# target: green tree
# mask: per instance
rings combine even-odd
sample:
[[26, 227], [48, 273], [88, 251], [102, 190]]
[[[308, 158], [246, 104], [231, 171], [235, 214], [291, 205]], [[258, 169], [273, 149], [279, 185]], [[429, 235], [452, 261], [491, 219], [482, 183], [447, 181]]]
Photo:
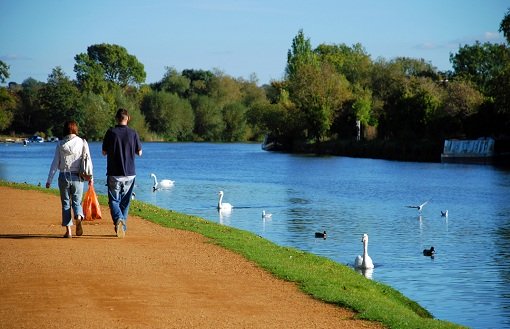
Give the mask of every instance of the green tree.
[[224, 107], [222, 112], [223, 116], [223, 120], [225, 124], [222, 140], [230, 142], [246, 140], [245, 136], [246, 130], [246, 107], [242, 104], [238, 102], [228, 104]]
[[310, 39], [305, 37], [303, 30], [301, 29], [292, 41], [291, 49], [288, 50], [287, 59], [287, 65], [285, 71], [288, 79], [292, 79], [293, 75], [297, 73], [298, 69], [302, 66], [307, 65], [318, 65], [318, 59], [316, 55], [313, 51], [311, 45]]
[[55, 131], [53, 127], [60, 127], [65, 120], [74, 119], [81, 125], [84, 119], [84, 114], [78, 107], [80, 95], [78, 89], [70, 79], [66, 76], [61, 67], [56, 67], [48, 77], [47, 83], [41, 88], [39, 95], [41, 109], [48, 120], [44, 127], [40, 127], [39, 131], [44, 130]]
[[385, 104], [384, 112], [380, 120], [380, 133], [382, 138], [394, 138], [403, 141], [416, 140], [427, 136], [434, 137], [430, 132], [430, 123], [434, 121], [442, 104], [442, 93], [437, 83], [430, 78], [418, 77], [410, 77], [405, 82], [399, 92], [392, 95]]
[[80, 88], [83, 92], [92, 92], [96, 94], [102, 95], [107, 93], [108, 89], [108, 83], [105, 79], [105, 73], [103, 68], [101, 64], [92, 60], [86, 53], [82, 53], [75, 56], [76, 63], [74, 66], [74, 70], [76, 73], [77, 81]]
[[320, 65], [312, 64], [301, 64], [288, 81], [289, 95], [291, 100], [301, 112], [302, 124], [303, 131], [306, 131], [309, 138], [318, 141], [322, 140], [327, 135], [335, 117], [341, 109], [342, 104], [349, 99], [351, 95], [348, 82], [343, 75], [338, 74], [329, 63], [321, 63]]
[[238, 80], [239, 85], [241, 93], [242, 102], [245, 106], [250, 107], [256, 104], [263, 103], [267, 103], [268, 101], [264, 88], [257, 86], [256, 81], [248, 81]]
[[211, 97], [203, 95], [196, 95], [193, 100], [195, 121], [194, 130], [195, 139], [199, 140], [210, 141], [221, 140], [223, 131], [225, 126], [221, 109], [215, 101]]
[[104, 100], [102, 96], [90, 92], [82, 93], [80, 103], [84, 116], [82, 124], [80, 127], [80, 133], [87, 138], [91, 140], [101, 140], [107, 130], [111, 126], [112, 120], [112, 113], [110, 105]]
[[389, 98], [393, 98], [395, 94], [399, 93], [404, 86], [408, 78], [404, 73], [399, 65], [394, 62], [380, 58], [374, 62], [371, 74], [371, 88], [374, 98], [385, 103]]
[[14, 115], [15, 110], [18, 102], [16, 96], [12, 93], [5, 87], [0, 87], [0, 131], [4, 131], [10, 127], [13, 121]]
[[139, 135], [142, 140], [154, 140], [154, 136], [149, 130], [146, 121], [145, 117], [141, 111], [140, 106], [140, 101], [138, 98], [138, 94], [132, 94], [126, 93], [125, 89], [118, 87], [112, 92], [113, 99], [113, 103], [111, 115], [111, 125], [114, 125], [115, 123], [114, 115], [118, 108], [123, 108], [129, 111], [130, 117], [129, 126], [137, 131]]
[[124, 47], [118, 45], [102, 43], [87, 47], [87, 54], [79, 54], [75, 56], [76, 63], [74, 69], [76, 73], [78, 81], [82, 86], [87, 86], [91, 85], [95, 88], [100, 88], [98, 85], [100, 75], [102, 75], [103, 80], [124, 87], [130, 85], [139, 85], [145, 81], [146, 75], [143, 64], [139, 62], [135, 56], [128, 53]]
[[298, 106], [292, 102], [286, 82], [274, 81], [270, 84], [277, 90], [279, 95], [276, 103], [269, 105], [262, 114], [262, 122], [268, 129], [268, 137], [280, 144], [284, 148], [290, 150], [294, 149], [294, 147], [307, 140], [307, 132], [304, 126], [304, 114]]
[[452, 117], [459, 117], [461, 120], [476, 113], [479, 106], [483, 103], [484, 99], [483, 95], [468, 81], [458, 80], [455, 80], [445, 83], [446, 95], [444, 102], [444, 107], [445, 113]]
[[187, 100], [179, 98], [176, 94], [160, 91], [154, 91], [145, 97], [142, 103], [142, 110], [149, 124], [151, 130], [166, 137], [169, 140], [175, 141], [180, 140], [189, 140], [192, 135], [194, 124], [193, 111], [190, 104]]
[[5, 83], [6, 79], [9, 78], [9, 65], [8, 65], [4, 62], [0, 60], [0, 83]]
[[423, 59], [418, 59], [406, 57], [398, 57], [392, 61], [398, 66], [403, 74], [408, 77], [428, 77], [436, 80], [438, 79], [437, 68], [433, 67], [431, 63], [427, 62]]
[[243, 96], [241, 90], [241, 84], [231, 77], [224, 74], [220, 72], [216, 72], [216, 75], [210, 80], [209, 91], [209, 96], [213, 98], [217, 102], [218, 106], [223, 107], [228, 104], [236, 103], [237, 102], [241, 102]]
[[24, 133], [37, 131], [46, 121], [46, 117], [40, 108], [39, 95], [40, 91], [45, 84], [32, 78], [28, 78], [22, 82], [17, 89], [16, 93], [19, 99], [19, 104], [14, 115], [14, 120], [12, 124], [12, 129], [19, 133]]
[[[485, 114], [478, 113], [478, 122], [483, 122], [483, 125], [491, 129], [482, 133], [495, 135], [506, 134], [510, 129], [510, 49], [507, 45], [476, 42], [474, 45], [461, 47], [457, 53], [450, 56], [454, 71], [453, 78], [471, 81], [485, 97], [484, 105], [481, 107]], [[477, 129], [471, 129], [473, 132]], [[483, 118], [479, 117], [483, 114]]]
[[496, 96], [490, 94], [493, 87], [493, 83], [501, 73], [505, 71], [507, 66], [510, 61], [510, 52], [508, 47], [502, 44], [482, 43], [477, 41], [474, 45], [466, 45], [460, 48], [456, 54], [450, 54], [450, 59], [454, 72], [454, 77], [457, 77], [474, 82], [481, 92], [487, 95]]
[[250, 140], [257, 140], [261, 141], [267, 132], [263, 126], [261, 120], [261, 113], [266, 109], [269, 102], [264, 88], [257, 86], [255, 80], [247, 81], [241, 81], [238, 82], [241, 84], [242, 102], [247, 107], [246, 116], [247, 127], [249, 136], [245, 136]]
[[509, 9], [500, 23], [499, 32], [502, 32], [506, 39], [509, 44], [510, 44], [510, 9]]
[[322, 62], [328, 62], [335, 68], [337, 72], [344, 75], [351, 84], [361, 86], [365, 89], [369, 85], [372, 62], [369, 55], [359, 42], [358, 43], [350, 47], [344, 44], [334, 45], [320, 44], [314, 51]]
[[366, 126], [371, 125], [375, 125], [376, 121], [372, 114], [372, 94], [371, 90], [367, 89], [363, 89], [355, 93], [358, 95], [355, 100], [352, 106], [355, 116], [356, 120], [360, 121], [362, 125]]
[[453, 80], [443, 83], [445, 92], [441, 111], [437, 119], [436, 126], [436, 130], [438, 135], [444, 138], [460, 138], [465, 136], [466, 126], [466, 122], [470, 121], [470, 118], [476, 115], [484, 101], [483, 95], [475, 88], [472, 82], [460, 80]]
[[166, 70], [167, 70], [162, 80], [157, 84], [156, 89], [159, 90], [165, 91], [179, 95], [181, 97], [185, 97], [189, 92], [191, 86], [191, 82], [189, 78], [178, 73], [175, 69], [171, 67], [167, 67]]
[[205, 95], [209, 94], [209, 88], [211, 80], [215, 75], [210, 71], [204, 70], [200, 70], [186, 69], [182, 71], [182, 76], [188, 78], [190, 82], [190, 88], [187, 96], [190, 98], [195, 94], [201, 95]]

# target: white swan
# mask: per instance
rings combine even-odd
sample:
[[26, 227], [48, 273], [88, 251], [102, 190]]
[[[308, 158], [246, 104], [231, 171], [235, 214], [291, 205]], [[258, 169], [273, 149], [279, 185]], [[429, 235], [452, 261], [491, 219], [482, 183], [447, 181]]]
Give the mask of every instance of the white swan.
[[266, 211], [264, 210], [262, 210], [262, 218], [265, 219], [270, 219], [272, 218], [272, 214], [270, 213], [266, 213]]
[[230, 203], [222, 203], [222, 200], [224, 195], [223, 191], [219, 191], [218, 196], [219, 194], [219, 198], [217, 208], [218, 210], [227, 211], [231, 211], [233, 207]]
[[358, 255], [356, 259], [354, 264], [356, 268], [361, 269], [373, 269], [374, 267], [371, 257], [368, 254], [368, 235], [364, 234], [361, 241], [363, 242], [364, 248], [363, 256]]
[[153, 191], [155, 191], [159, 189], [166, 189], [170, 188], [174, 186], [175, 181], [173, 181], [168, 179], [164, 179], [159, 182], [158, 181], [156, 176], [153, 172], [149, 175], [153, 178]]

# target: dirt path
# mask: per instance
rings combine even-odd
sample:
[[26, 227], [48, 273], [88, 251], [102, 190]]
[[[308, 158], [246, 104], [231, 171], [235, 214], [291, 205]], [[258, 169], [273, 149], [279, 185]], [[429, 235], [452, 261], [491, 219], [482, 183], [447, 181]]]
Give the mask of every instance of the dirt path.
[[84, 223], [84, 236], [70, 239], [61, 238], [65, 230], [60, 226], [60, 202], [58, 197], [39, 192], [18, 190], [0, 186], [0, 328], [279, 328], [381, 328], [376, 324], [353, 319], [353, 312], [317, 301], [302, 293], [292, 284], [278, 280], [238, 255], [211, 244], [202, 236], [194, 233], [164, 228], [135, 217], [129, 218], [129, 229], [125, 239], [116, 239], [107, 207], [102, 208], [103, 220]]

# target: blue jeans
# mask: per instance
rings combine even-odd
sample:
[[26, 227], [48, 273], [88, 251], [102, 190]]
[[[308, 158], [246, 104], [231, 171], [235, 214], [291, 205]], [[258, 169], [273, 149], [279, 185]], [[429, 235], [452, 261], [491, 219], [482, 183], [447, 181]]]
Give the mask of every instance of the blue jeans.
[[111, 216], [115, 226], [120, 219], [123, 223], [124, 230], [127, 230], [127, 225], [126, 225], [132, 193], [134, 186], [135, 178], [120, 177], [108, 176], [107, 179], [108, 193], [109, 205]]
[[83, 210], [81, 205], [83, 192], [83, 182], [78, 174], [73, 174], [69, 172], [60, 172], [58, 179], [58, 184], [60, 193], [62, 208], [62, 226], [72, 226], [73, 224], [71, 213], [71, 207], [74, 214], [74, 218], [77, 218], [79, 216], [84, 217]]

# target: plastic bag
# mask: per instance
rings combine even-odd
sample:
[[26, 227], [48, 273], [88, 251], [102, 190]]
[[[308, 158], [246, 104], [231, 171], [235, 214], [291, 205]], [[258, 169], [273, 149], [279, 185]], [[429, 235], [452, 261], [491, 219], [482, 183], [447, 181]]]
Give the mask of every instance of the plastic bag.
[[97, 219], [101, 219], [102, 217], [100, 206], [92, 181], [90, 181], [88, 185], [88, 189], [84, 196], [82, 206], [84, 214], [84, 220], [89, 221], [95, 220]]

